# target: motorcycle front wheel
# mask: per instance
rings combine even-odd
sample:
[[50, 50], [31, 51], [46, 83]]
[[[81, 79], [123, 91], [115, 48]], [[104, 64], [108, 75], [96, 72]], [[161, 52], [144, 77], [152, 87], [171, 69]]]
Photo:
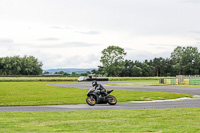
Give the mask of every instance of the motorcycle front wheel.
[[94, 97], [88, 96], [86, 99], [87, 104], [91, 106], [94, 106], [96, 103], [96, 101]]
[[113, 105], [115, 105], [117, 103], [117, 99], [113, 96], [111, 94], [108, 98], [108, 104]]

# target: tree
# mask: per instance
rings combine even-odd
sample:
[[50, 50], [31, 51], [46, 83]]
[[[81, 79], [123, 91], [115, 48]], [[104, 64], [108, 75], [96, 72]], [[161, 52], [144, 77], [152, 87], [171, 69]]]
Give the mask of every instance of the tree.
[[92, 74], [97, 74], [98, 73], [96, 69], [94, 69], [90, 72], [92, 72]]
[[132, 69], [132, 76], [137, 77], [138, 76], [142, 76], [142, 69], [141, 68], [136, 66], [135, 64]]
[[173, 66], [177, 71], [180, 76], [182, 72], [183, 61], [182, 57], [183, 59], [183, 48], [179, 46], [178, 47], [174, 49], [174, 50], [171, 54], [171, 58], [173, 62], [174, 65]]
[[38, 59], [32, 56], [26, 57], [28, 56], [25, 56], [21, 58], [21, 69], [22, 67], [21, 72], [21, 74], [24, 75], [37, 75], [42, 74], [42, 68], [41, 68], [43, 64], [41, 63], [43, 62], [39, 62]]
[[140, 64], [143, 66], [141, 66], [142, 72], [142, 76], [146, 77], [149, 76], [153, 76], [154, 75], [153, 72], [153, 66], [150, 66], [144, 62]]
[[161, 57], [159, 58], [154, 58], [153, 61], [154, 70], [157, 76], [163, 76], [165, 72], [166, 64], [165, 63], [165, 59]]
[[[92, 74], [90, 73], [92, 72], [88, 71], [84, 73], [79, 74], [82, 76], [88, 76], [88, 74]], [[94, 70], [95, 70], [95, 69], [94, 68]]]
[[58, 71], [60, 72], [56, 72], [53, 74], [62, 74], [64, 76], [70, 76], [70, 74], [66, 72], [62, 71]]
[[47, 71], [44, 71], [43, 74], [51, 74]]
[[[91, 72], [91, 73], [97, 75], [95, 76], [100, 76], [98, 75], [103, 76], [104, 74], [103, 67], [102, 66], [98, 66], [98, 69], [93, 69]], [[90, 74], [89, 72], [88, 74]]]
[[42, 74], [42, 68], [41, 68], [43, 64], [41, 63], [43, 62], [39, 62], [38, 59], [32, 56], [27, 57], [27, 56], [22, 57], [16, 56], [12, 57], [4, 57], [0, 58], [0, 75], [37, 75]]
[[103, 64], [103, 68], [107, 76], [119, 76], [119, 75], [124, 68], [124, 57], [126, 54], [126, 53], [123, 48], [122, 48], [118, 46], [108, 46], [107, 48], [102, 51], [102, 54], [100, 62]]
[[166, 66], [165, 72], [165, 76], [176, 76], [176, 75], [175, 71], [173, 67], [173, 62], [170, 58], [166, 58], [166, 64], [165, 68]]
[[120, 76], [124, 77], [128, 77], [126, 76], [131, 77], [132, 76], [132, 72], [130, 71], [133, 69], [131, 69], [134, 65], [133, 61], [129, 60], [125, 60], [124, 63], [124, 68], [121, 73]]
[[60, 74], [64, 75], [65, 72], [63, 71], [59, 71], [54, 73], [55, 74]]
[[192, 47], [190, 46], [186, 47], [182, 47], [178, 46], [178, 47], [174, 49], [174, 50], [171, 54], [171, 58], [173, 62], [173, 66], [179, 75], [184, 74], [188, 74], [186, 75], [193, 74], [199, 74], [200, 66], [199, 68], [200, 62], [200, 53], [198, 51], [197, 47]]
[[72, 72], [71, 76], [73, 77], [77, 77], [81, 75], [75, 72]]

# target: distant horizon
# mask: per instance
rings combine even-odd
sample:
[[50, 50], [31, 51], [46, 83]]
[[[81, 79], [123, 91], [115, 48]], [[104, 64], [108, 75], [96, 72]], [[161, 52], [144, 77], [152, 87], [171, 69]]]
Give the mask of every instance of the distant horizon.
[[81, 74], [79, 73], [84, 73], [90, 71], [90, 73], [93, 69], [97, 70], [97, 68], [59, 68], [57, 69], [43, 69], [43, 72], [47, 71], [52, 74], [53, 73], [61, 71], [62, 71], [72, 74], [70, 73], [75, 72]]

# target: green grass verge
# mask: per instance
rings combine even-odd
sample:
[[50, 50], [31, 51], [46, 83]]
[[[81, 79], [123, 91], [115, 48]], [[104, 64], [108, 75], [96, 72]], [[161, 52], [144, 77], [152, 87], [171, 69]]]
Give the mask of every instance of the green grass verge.
[[147, 80], [151, 81], [155, 80], [153, 81], [157, 80], [157, 81], [161, 79], [162, 78], [169, 78], [167, 79], [172, 78], [177, 78], [175, 77], [108, 77], [109, 79], [109, 81], [147, 81], [145, 80], [149, 81]]
[[[86, 89], [80, 89], [65, 87], [60, 87], [48, 86], [45, 84], [53, 84], [57, 82], [0, 82], [0, 106], [6, 106], [27, 105], [47, 105], [68, 104], [85, 104], [86, 94], [88, 90]], [[111, 94], [117, 97], [118, 102], [123, 102], [139, 100], [154, 100], [167, 99], [171, 99], [183, 97], [192, 97], [192, 95], [186, 94], [175, 93], [159, 92], [137, 91], [124, 91], [116, 90], [111, 93]]]
[[[38, 81], [42, 82], [46, 82], [53, 81], [53, 82], [58, 81], [77, 81], [78, 77], [0, 77], [0, 82], [38, 82]], [[176, 78], [174, 77], [106, 77], [110, 80], [108, 81], [138, 81], [138, 80], [142, 81], [151, 80], [159, 80], [161, 78]]]
[[161, 84], [158, 82], [133, 82], [131, 83], [121, 83], [109, 84], [106, 85], [110, 86], [165, 86], [165, 84]]
[[59, 81], [77, 81], [78, 77], [0, 77], [0, 82], [36, 82], [40, 81], [43, 82], [47, 82], [54, 81], [52, 82]]
[[0, 113], [0, 122], [1, 128], [0, 132], [4, 133], [9, 132], [9, 133], [24, 132], [86, 132], [84, 133], [93, 132], [100, 132], [98, 133], [107, 132], [141, 132], [145, 133], [149, 132], [160, 133], [200, 133], [200, 118], [199, 120], [200, 112], [200, 108], [185, 108], [183, 109], [158, 109], [136, 110], [124, 110], [92, 111], [68, 111], [46, 112], [12, 112]]
[[123, 83], [109, 84], [106, 85], [110, 86], [173, 86], [188, 87], [200, 87], [200, 85], [182, 85], [184, 84], [174, 85], [162, 84], [158, 82], [135, 82], [131, 83]]

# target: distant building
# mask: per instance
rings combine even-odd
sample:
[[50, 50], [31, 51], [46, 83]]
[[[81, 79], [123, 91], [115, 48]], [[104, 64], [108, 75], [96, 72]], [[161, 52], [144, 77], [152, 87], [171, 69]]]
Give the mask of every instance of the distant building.
[[95, 74], [88, 74], [88, 79], [93, 79], [95, 76]]
[[94, 80], [99, 81], [108, 81], [108, 78], [99, 78], [95, 75], [97, 74], [88, 74], [88, 79], [87, 77], [86, 81], [90, 81]]

